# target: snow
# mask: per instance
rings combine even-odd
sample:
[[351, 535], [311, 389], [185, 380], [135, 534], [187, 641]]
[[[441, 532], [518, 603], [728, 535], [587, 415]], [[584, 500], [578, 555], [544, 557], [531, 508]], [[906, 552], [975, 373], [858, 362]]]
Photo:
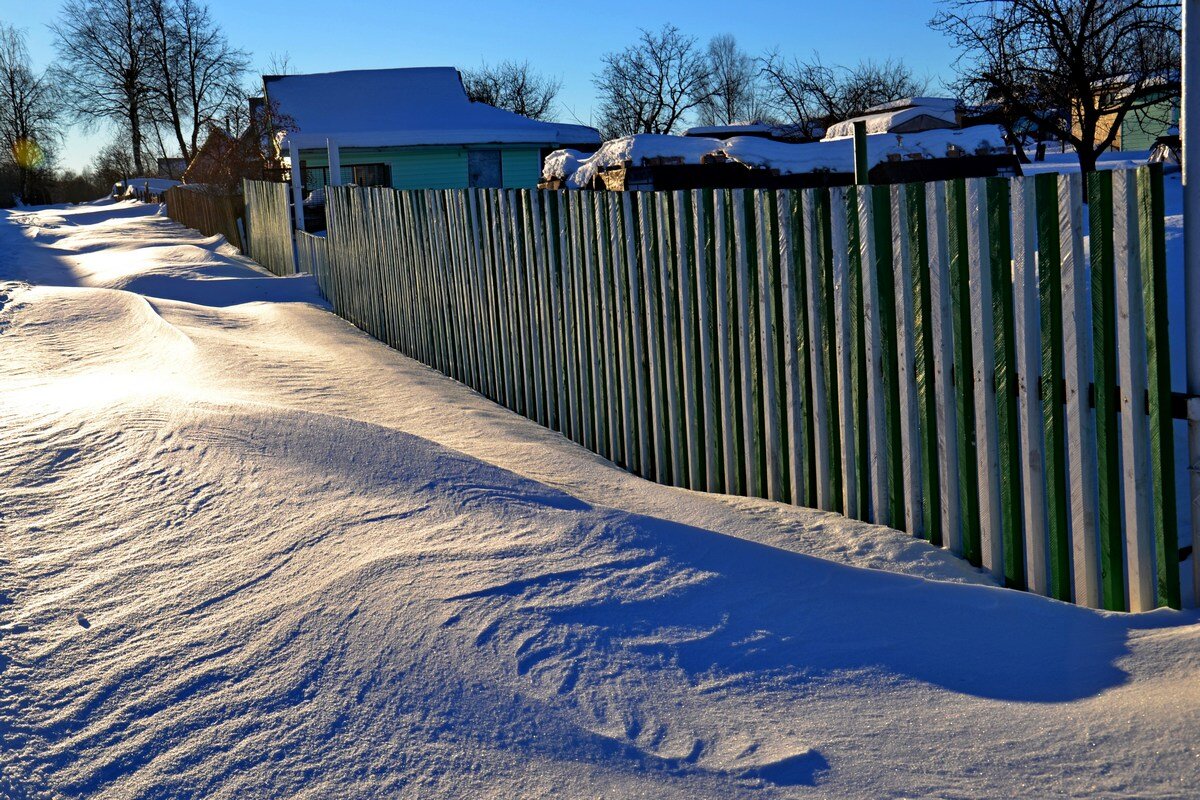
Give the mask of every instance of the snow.
[[481, 103], [469, 101], [457, 71], [452, 66], [396, 69], [360, 70], [301, 75], [269, 76], [263, 79], [270, 99], [298, 130], [288, 133], [283, 143], [294, 142], [300, 149], [325, 148], [331, 138], [341, 147], [370, 147], [517, 143], [550, 146], [599, 143], [599, 132], [587, 126], [538, 121]]
[[[599, 172], [628, 163], [637, 167], [656, 159], [668, 159], [681, 164], [701, 164], [706, 157], [725, 158], [756, 168], [776, 169], [782, 174], [803, 174], [817, 171], [854, 172], [853, 141], [848, 139], [795, 144], [748, 136], [733, 137], [725, 140], [704, 137], [640, 134], [607, 141], [591, 156], [571, 150], [552, 152], [543, 164], [543, 180], [563, 179], [569, 189], [588, 187]], [[925, 131], [911, 134], [882, 134], [868, 137], [868, 160], [871, 166], [895, 157], [943, 158], [953, 146], [968, 154], [1006, 152], [1002, 128], [986, 125], [962, 129]]]
[[148, 191], [156, 194], [160, 194], [173, 187], [181, 185], [180, 181], [162, 178], [136, 177], [112, 184], [111, 197], [117, 198], [131, 196], [133, 192]]
[[768, 501], [698, 494], [645, 482], [365, 336], [327, 311], [308, 277], [271, 278], [216, 237], [204, 238], [133, 202], [12, 212], [0, 218], [0, 472], [0, 729], [4, 734], [0, 795], [6, 798], [522, 798], [1185, 797], [1200, 779], [1194, 731], [1200, 704], [1200, 617], [1195, 613], [1106, 614], [999, 588], [954, 557], [897, 532]]
[[829, 127], [823, 141], [830, 141], [854, 137], [854, 123], [861, 121], [866, 123], [866, 131], [868, 135], [890, 133], [895, 127], [922, 117], [929, 117], [943, 124], [947, 128], [955, 127], [957, 118], [954, 108], [935, 108], [918, 106], [873, 113], [836, 123]]

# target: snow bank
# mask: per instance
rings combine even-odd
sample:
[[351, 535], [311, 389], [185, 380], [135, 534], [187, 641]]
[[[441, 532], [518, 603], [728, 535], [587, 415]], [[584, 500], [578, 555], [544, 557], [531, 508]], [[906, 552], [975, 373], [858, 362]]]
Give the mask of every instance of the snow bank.
[[[1107, 614], [1001, 589], [954, 557], [898, 532], [758, 499], [712, 496], [649, 484], [370, 339], [314, 302], [293, 302], [311, 278], [270, 278], [260, 294], [261, 271], [137, 203], [10, 213], [0, 220], [0, 451], [0, 730], [6, 731], [0, 797], [239, 798], [754, 798], [948, 796], [1177, 797], [1200, 778], [1191, 742], [1200, 705], [1200, 630], [1195, 613]], [[137, 283], [155, 275], [176, 278], [158, 286]]]
[[161, 194], [170, 188], [181, 185], [181, 181], [160, 178], [139, 177], [121, 181], [113, 184], [111, 194], [112, 198], [123, 198], [132, 197], [135, 193], [148, 191], [155, 194]]
[[[651, 163], [700, 164], [706, 159], [731, 160], [755, 168], [776, 169], [782, 174], [802, 174], [818, 171], [853, 172], [853, 141], [848, 139], [797, 144], [775, 141], [758, 137], [733, 137], [725, 140], [702, 137], [641, 134], [610, 140], [591, 156], [568, 150], [555, 151], [547, 157], [543, 169], [543, 180], [563, 179], [569, 188], [587, 188], [601, 171], [625, 164], [641, 166]], [[868, 160], [872, 166], [892, 158], [944, 158], [955, 148], [966, 154], [1007, 153], [1002, 128], [988, 125], [960, 129], [926, 131], [910, 134], [881, 134], [868, 137]]]

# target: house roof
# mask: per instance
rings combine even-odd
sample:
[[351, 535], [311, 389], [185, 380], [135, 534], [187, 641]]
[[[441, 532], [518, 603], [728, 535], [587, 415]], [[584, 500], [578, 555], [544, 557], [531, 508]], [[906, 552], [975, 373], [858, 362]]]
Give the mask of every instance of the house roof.
[[954, 109], [920, 106], [912, 106], [895, 110], [888, 110], [871, 113], [837, 123], [829, 127], [824, 138], [826, 141], [854, 137], [854, 122], [861, 121], [866, 123], [867, 134], [879, 134], [891, 132], [907, 123], [914, 123], [918, 120], [922, 120], [926, 128], [941, 127], [950, 128], [956, 125], [956, 115]]
[[593, 144], [601, 142], [597, 130], [586, 126], [539, 121], [468, 99], [458, 72], [454, 67], [426, 67], [334, 72], [304, 75], [264, 76], [265, 92], [280, 114], [291, 118], [298, 130], [288, 133], [283, 144], [294, 143], [301, 149], [326, 147], [326, 139], [334, 139], [340, 147], [367, 147], [522, 143], [546, 146]]

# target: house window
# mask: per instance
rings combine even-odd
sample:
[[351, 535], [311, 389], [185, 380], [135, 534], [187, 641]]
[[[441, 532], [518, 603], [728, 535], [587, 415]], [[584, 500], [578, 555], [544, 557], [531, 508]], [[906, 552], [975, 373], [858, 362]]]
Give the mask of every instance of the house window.
[[328, 167], [310, 167], [302, 162], [301, 167], [301, 179], [303, 191], [306, 195], [314, 191], [322, 189], [328, 184]]
[[473, 188], [502, 188], [503, 182], [501, 152], [497, 150], [469, 150], [468, 155], [468, 185]]
[[359, 186], [381, 186], [388, 187], [392, 185], [389, 165], [384, 163], [375, 163], [371, 164], [358, 164], [349, 166], [351, 182]]

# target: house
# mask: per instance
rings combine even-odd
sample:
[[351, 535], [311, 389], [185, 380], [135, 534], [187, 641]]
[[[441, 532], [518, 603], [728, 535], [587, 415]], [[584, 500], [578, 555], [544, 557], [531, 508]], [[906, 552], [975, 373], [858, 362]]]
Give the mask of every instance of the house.
[[600, 142], [598, 131], [587, 126], [539, 121], [468, 99], [459, 72], [451, 66], [368, 70], [264, 77], [266, 100], [289, 125], [281, 134], [281, 146], [293, 164], [293, 185], [307, 193], [327, 185], [352, 184], [402, 189], [503, 188], [531, 188], [537, 186], [545, 154], [562, 147], [595, 148]]
[[868, 109], [863, 115], [834, 124], [829, 127], [824, 138], [828, 141], [853, 137], [855, 122], [866, 122], [867, 134], [901, 134], [942, 129], [952, 129], [960, 126], [959, 112], [960, 102], [955, 98], [913, 97], [882, 104]]
[[[789, 143], [756, 136], [736, 136], [725, 139], [709, 137], [642, 134], [610, 140], [592, 154], [564, 148], [547, 157], [540, 186], [549, 189], [589, 189], [619, 191], [661, 191], [703, 188], [732, 188], [793, 189], [849, 185], [854, 183], [855, 144], [852, 138], [804, 143]], [[866, 136], [869, 182], [879, 184], [943, 180], [962, 177], [1012, 176], [1021, 174], [1017, 157], [1009, 151], [1002, 128], [991, 124], [959, 129], [937, 129], [908, 134], [878, 133]]]

